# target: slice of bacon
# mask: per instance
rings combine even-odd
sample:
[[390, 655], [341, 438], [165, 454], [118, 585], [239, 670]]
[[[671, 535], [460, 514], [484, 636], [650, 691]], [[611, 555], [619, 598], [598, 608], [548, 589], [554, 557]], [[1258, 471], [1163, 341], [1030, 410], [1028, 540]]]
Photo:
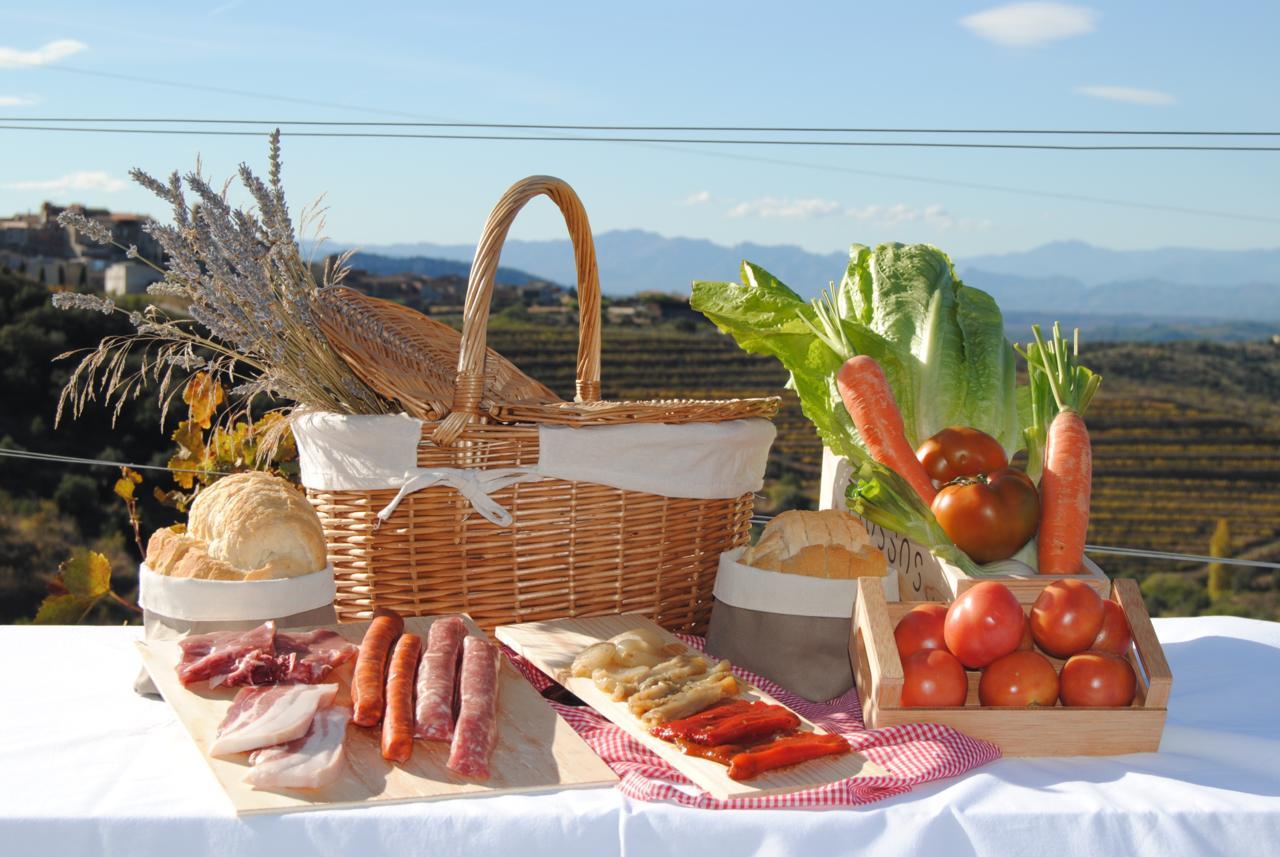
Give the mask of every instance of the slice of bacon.
[[334, 684], [315, 685], [284, 685], [264, 687], [245, 687], [238, 692], [219, 727], [209, 750], [210, 756], [224, 756], [292, 741], [305, 735], [310, 728], [317, 711], [331, 705], [339, 688]]
[[731, 757], [728, 775], [735, 780], [747, 780], [767, 771], [781, 768], [824, 756], [841, 754], [851, 751], [848, 742], [840, 735], [806, 732], [781, 737], [771, 742], [745, 751]]
[[334, 706], [317, 711], [305, 736], [289, 742], [255, 750], [249, 756], [250, 769], [243, 781], [257, 789], [280, 788], [321, 788], [335, 782], [343, 769], [345, 732], [351, 713], [350, 709], [344, 706]]
[[750, 710], [754, 704], [744, 699], [736, 698], [719, 702], [692, 716], [659, 724], [650, 729], [650, 734], [661, 739], [671, 741], [690, 735], [697, 730]]
[[725, 718], [697, 729], [687, 736], [691, 742], [709, 746], [729, 744], [740, 744], [796, 729], [800, 724], [800, 718], [784, 706], [762, 703], [759, 707], [753, 706], [751, 710]]

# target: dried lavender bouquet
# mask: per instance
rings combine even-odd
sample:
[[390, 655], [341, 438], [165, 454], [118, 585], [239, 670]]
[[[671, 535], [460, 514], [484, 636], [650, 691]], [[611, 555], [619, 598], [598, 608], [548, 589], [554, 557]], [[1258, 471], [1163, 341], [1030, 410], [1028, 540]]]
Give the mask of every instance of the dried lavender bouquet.
[[[281, 185], [280, 135], [278, 130], [270, 136], [270, 170], [265, 183], [242, 163], [238, 176], [256, 204], [256, 211], [230, 207], [226, 197], [231, 181], [216, 192], [197, 169], [181, 178], [175, 170], [166, 184], [135, 168], [130, 177], [172, 206], [173, 224], [148, 223], [145, 227], [168, 256], [163, 267], [116, 243], [105, 226], [71, 210], [58, 218], [101, 244], [113, 244], [164, 275], [147, 289], [151, 295], [173, 298], [182, 309], [174, 314], [153, 303], [141, 312], [126, 312], [107, 297], [67, 292], [54, 294], [53, 303], [60, 308], [126, 313], [135, 330], [129, 334], [104, 338], [97, 348], [84, 353], [62, 392], [57, 419], [69, 407], [74, 417], [99, 396], [118, 415], [125, 402], [151, 383], [158, 384], [163, 416], [171, 399], [194, 373], [204, 371], [221, 380], [246, 409], [258, 394], [314, 408], [352, 414], [389, 413], [396, 409], [352, 372], [319, 330], [312, 301], [320, 288], [339, 284], [347, 273], [345, 253], [336, 264], [326, 266], [320, 285], [303, 258]], [[303, 228], [310, 220], [318, 231], [324, 227], [319, 211], [302, 212]], [[188, 191], [198, 199], [189, 205]]]

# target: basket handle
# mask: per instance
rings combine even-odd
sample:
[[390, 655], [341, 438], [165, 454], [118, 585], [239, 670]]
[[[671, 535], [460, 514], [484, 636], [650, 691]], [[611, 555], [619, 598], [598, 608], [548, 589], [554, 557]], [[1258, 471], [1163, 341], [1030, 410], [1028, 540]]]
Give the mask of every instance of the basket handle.
[[477, 417], [485, 383], [485, 361], [488, 317], [500, 254], [511, 224], [524, 205], [536, 196], [546, 195], [561, 209], [573, 246], [576, 264], [580, 322], [575, 397], [577, 401], [594, 401], [600, 398], [601, 317], [599, 277], [592, 234], [586, 212], [578, 196], [565, 181], [549, 176], [531, 176], [515, 183], [505, 192], [488, 217], [472, 263], [464, 309], [460, 347], [452, 408], [433, 433], [432, 442], [439, 446], [452, 446], [470, 421]]

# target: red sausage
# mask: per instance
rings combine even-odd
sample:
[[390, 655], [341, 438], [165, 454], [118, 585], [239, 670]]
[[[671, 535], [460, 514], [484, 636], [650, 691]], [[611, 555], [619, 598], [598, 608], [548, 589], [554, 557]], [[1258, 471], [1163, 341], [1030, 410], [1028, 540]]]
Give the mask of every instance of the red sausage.
[[385, 759], [402, 763], [407, 761], [412, 754], [414, 734], [414, 701], [415, 679], [421, 648], [421, 637], [407, 632], [399, 638], [392, 654], [386, 688], [386, 711], [383, 720], [381, 751]]
[[402, 632], [404, 625], [402, 617], [394, 611], [379, 607], [375, 612], [374, 617], [362, 641], [354, 670], [351, 688], [354, 713], [353, 720], [359, 726], [374, 726], [381, 720], [384, 710], [384, 682], [388, 658], [393, 645]]

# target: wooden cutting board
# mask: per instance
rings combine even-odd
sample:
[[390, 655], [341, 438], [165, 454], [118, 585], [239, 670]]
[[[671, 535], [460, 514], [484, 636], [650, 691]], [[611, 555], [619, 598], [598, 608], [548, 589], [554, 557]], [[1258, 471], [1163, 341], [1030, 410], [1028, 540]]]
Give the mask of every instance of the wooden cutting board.
[[[256, 790], [241, 782], [248, 769], [247, 753], [221, 759], [209, 756], [208, 749], [237, 689], [185, 688], [174, 671], [181, 655], [177, 641], [138, 642], [145, 666], [163, 697], [173, 708], [239, 814], [356, 807], [385, 802], [392, 803], [608, 785], [615, 784], [618, 778], [521, 675], [503, 658], [499, 686], [499, 738], [491, 760], [492, 779], [483, 783], [458, 776], [446, 768], [449, 751], [447, 742], [416, 741], [412, 758], [402, 765], [383, 760], [380, 750], [381, 728], [347, 727], [344, 771], [337, 782], [323, 789]], [[334, 672], [339, 688], [337, 704], [350, 705], [351, 663]], [[358, 645], [368, 622], [327, 626]], [[406, 618], [405, 629], [425, 639], [434, 617]], [[472, 635], [485, 636], [468, 618], [466, 623]]]
[[[884, 769], [857, 753], [821, 758], [763, 774], [749, 781], [740, 782], [728, 778], [726, 767], [713, 761], [686, 756], [671, 743], [651, 736], [640, 720], [632, 714], [624, 702], [615, 702], [588, 678], [576, 678], [571, 675], [572, 660], [586, 647], [636, 628], [645, 627], [658, 631], [671, 643], [680, 643], [679, 639], [638, 613], [579, 619], [564, 619], [500, 626], [494, 631], [497, 638], [527, 659], [669, 763], [697, 785], [718, 799], [747, 798], [781, 794], [828, 784], [845, 778], [889, 776]], [[765, 692], [740, 681], [743, 697], [781, 704]], [[805, 718], [801, 717], [803, 728], [824, 732]]]

